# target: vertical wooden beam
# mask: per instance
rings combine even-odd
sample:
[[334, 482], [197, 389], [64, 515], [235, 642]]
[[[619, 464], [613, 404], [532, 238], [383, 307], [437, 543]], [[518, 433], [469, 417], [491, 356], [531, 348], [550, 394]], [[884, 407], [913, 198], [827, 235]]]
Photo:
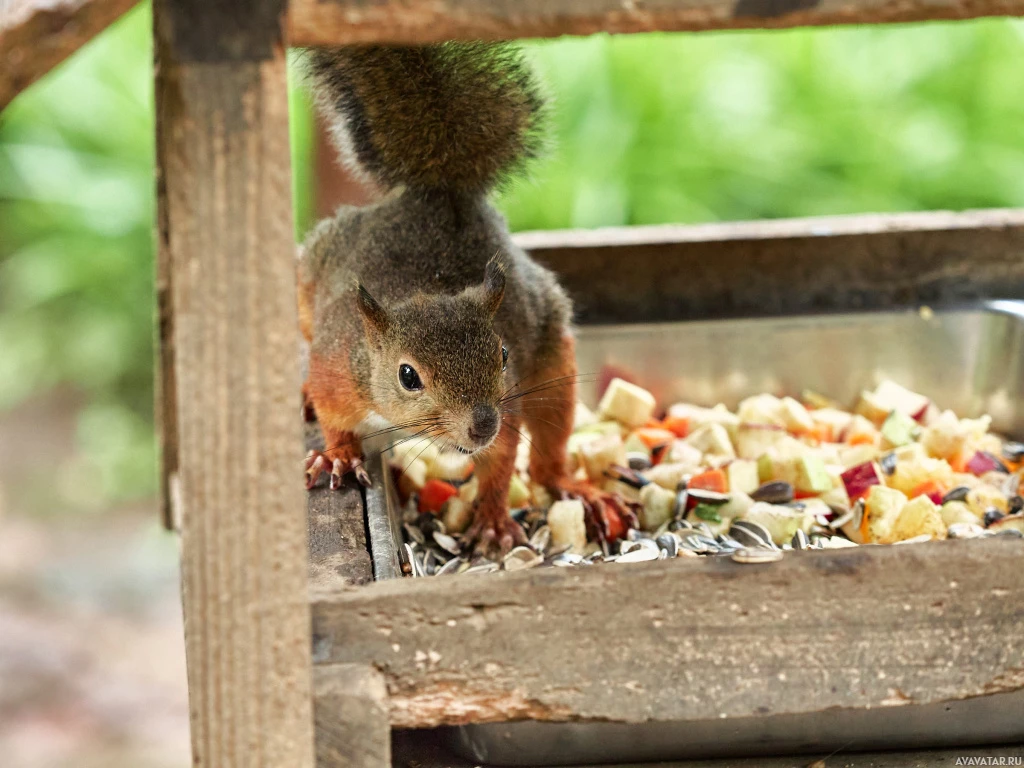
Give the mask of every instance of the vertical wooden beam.
[[314, 686], [317, 702], [315, 726], [317, 768], [388, 768], [392, 765], [391, 754], [391, 735], [388, 700], [385, 679], [382, 673], [369, 665], [347, 664], [317, 665], [314, 674]]
[[177, 463], [182, 535], [182, 580], [194, 766], [212, 767], [313, 768], [310, 625], [307, 592], [307, 544], [301, 473], [302, 441], [299, 415], [299, 378], [285, 58], [280, 29], [284, 0], [155, 0], [154, 11], [157, 58], [158, 160], [162, 175], [160, 213], [165, 305], [176, 396]]

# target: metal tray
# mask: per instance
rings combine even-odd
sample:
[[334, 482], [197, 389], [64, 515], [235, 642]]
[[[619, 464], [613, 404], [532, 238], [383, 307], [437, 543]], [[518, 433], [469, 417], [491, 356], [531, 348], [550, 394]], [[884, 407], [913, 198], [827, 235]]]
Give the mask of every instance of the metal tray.
[[[1000, 301], [961, 309], [914, 311], [587, 327], [579, 329], [577, 351], [579, 371], [596, 373], [609, 367], [629, 373], [653, 392], [660, 403], [686, 401], [709, 406], [721, 402], [732, 408], [746, 396], [763, 392], [798, 392], [808, 388], [850, 404], [861, 390], [884, 376], [925, 394], [963, 416], [992, 415], [994, 430], [1018, 439], [1024, 436], [1024, 302]], [[470, 760], [497, 765], [540, 765], [682, 759], [688, 758], [1003, 743], [1024, 741], [1024, 691], [932, 705], [879, 710], [839, 709], [800, 715], [779, 715], [724, 721], [654, 722], [638, 724], [522, 722], [463, 726], [446, 730], [452, 747]], [[375, 579], [401, 577], [402, 552], [396, 500], [390, 473], [381, 466], [381, 481], [366, 495]], [[596, 403], [598, 382], [581, 384], [579, 397], [591, 406]]]

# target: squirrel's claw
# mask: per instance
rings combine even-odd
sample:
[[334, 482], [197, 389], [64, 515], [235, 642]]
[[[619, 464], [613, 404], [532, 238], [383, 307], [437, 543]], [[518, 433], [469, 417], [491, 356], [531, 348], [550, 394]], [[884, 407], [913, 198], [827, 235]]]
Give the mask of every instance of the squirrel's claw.
[[475, 521], [462, 536], [463, 548], [475, 555], [487, 556], [495, 550], [503, 557], [515, 546], [527, 543], [526, 535], [521, 525], [508, 515], [507, 510], [503, 510], [501, 515], [495, 514], [487, 514], [478, 508]]
[[310, 451], [305, 460], [306, 488], [311, 489], [315, 486], [320, 476], [330, 467], [329, 476], [329, 488], [334, 491], [341, 487], [344, 476], [350, 472], [354, 474], [358, 482], [365, 487], [370, 487], [373, 483], [360, 457], [350, 458], [341, 457], [330, 459], [326, 453], [318, 451]]

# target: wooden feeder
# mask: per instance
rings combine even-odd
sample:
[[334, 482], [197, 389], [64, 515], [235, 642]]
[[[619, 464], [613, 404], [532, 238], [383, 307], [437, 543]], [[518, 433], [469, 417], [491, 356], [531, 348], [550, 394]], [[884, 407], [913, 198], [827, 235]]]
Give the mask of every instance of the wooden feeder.
[[[185, 0], [154, 0], [157, 104], [159, 373], [165, 503], [182, 536], [182, 580], [194, 765], [216, 767], [390, 766], [391, 730], [521, 720], [618, 724], [800, 714], [836, 708], [925, 707], [1024, 690], [1024, 541], [996, 539], [904, 548], [874, 547], [787, 559], [766, 570], [677, 561], [618, 568], [544, 569], [498, 577], [374, 581], [360, 491], [304, 493], [300, 480], [303, 450], [284, 46], [511, 38], [664, 30], [701, 30], [954, 19], [1024, 13], [1024, 0], [740, 0]], [[1024, 297], [1024, 211], [983, 211], [524, 235], [518, 240], [537, 258], [557, 271], [573, 296], [588, 290], [603, 300], [584, 304], [581, 322], [618, 322], [643, 305], [650, 320], [681, 320], [721, 313], [774, 315]], [[813, 658], [823, 642], [837, 649], [833, 665], [780, 667], [773, 642], [750, 642], [753, 635], [784, 640], [794, 657]], [[765, 612], [753, 628], [749, 617], [764, 604], [792, 598], [805, 606], [799, 623]], [[613, 269], [620, 263], [669, 265], [655, 284], [650, 269]], [[729, 601], [730, 611], [688, 597], [703, 591]], [[753, 268], [760, 279], [738, 292], [736, 279]], [[704, 675], [681, 674], [696, 664], [707, 668]]]

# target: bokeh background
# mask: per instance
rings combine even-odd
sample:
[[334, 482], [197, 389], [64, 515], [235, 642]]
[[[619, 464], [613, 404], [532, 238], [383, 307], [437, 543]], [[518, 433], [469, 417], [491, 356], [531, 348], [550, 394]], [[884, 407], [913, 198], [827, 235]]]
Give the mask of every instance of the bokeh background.
[[[143, 4], [16, 100], [0, 117], [0, 747], [6, 767], [143, 768], [188, 765], [187, 716], [174, 538], [159, 529], [156, 508], [156, 458], [152, 419], [154, 170], [152, 72], [149, 8]], [[653, 35], [530, 43], [528, 49], [554, 102], [551, 152], [496, 200], [514, 230], [752, 219], [825, 214], [1024, 206], [1024, 22], [999, 19], [956, 24], [689, 35]], [[296, 76], [292, 94], [297, 238], [316, 217], [316, 153], [310, 105]]]

